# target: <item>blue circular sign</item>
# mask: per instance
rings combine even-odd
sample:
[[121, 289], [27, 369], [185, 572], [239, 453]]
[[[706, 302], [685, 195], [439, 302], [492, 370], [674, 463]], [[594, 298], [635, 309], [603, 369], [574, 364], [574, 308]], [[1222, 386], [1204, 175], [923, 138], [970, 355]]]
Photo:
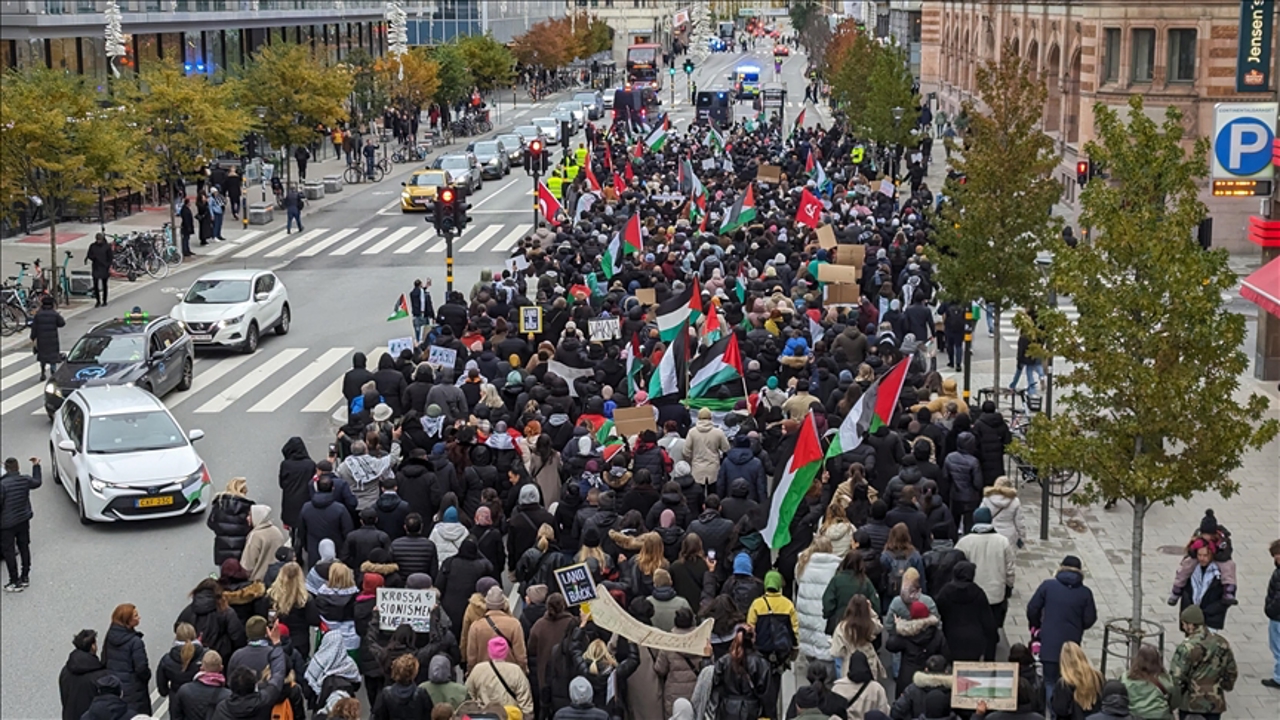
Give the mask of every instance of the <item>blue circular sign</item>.
[[1267, 167], [1272, 161], [1272, 148], [1274, 136], [1267, 124], [1260, 119], [1251, 117], [1241, 117], [1226, 123], [1217, 134], [1214, 144], [1214, 153], [1219, 164], [1230, 174], [1243, 177], [1255, 175]]
[[75, 375], [75, 380], [86, 381], [103, 378], [107, 373], [107, 369], [100, 366], [90, 366], [78, 370]]

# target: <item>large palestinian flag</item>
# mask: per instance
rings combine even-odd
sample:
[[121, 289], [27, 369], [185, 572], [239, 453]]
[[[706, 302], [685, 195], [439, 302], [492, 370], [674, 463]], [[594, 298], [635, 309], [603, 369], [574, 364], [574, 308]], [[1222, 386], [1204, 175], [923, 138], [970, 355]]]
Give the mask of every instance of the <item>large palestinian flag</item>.
[[904, 359], [865, 391], [840, 425], [826, 453], [826, 457], [833, 457], [857, 448], [868, 435], [883, 425], [889, 424], [898, 401], [910, 360]]
[[767, 545], [774, 550], [784, 547], [791, 541], [790, 525], [802, 500], [817, 477], [822, 465], [823, 456], [812, 412], [809, 412], [801, 426], [795, 447], [788, 460], [772, 496], [768, 522], [762, 534]]
[[748, 185], [745, 192], [739, 196], [737, 201], [726, 216], [719, 230], [719, 234], [729, 234], [744, 226], [756, 218], [756, 210], [753, 189], [753, 185]]
[[744, 373], [744, 367], [736, 336], [730, 332], [724, 339], [718, 341], [697, 357], [689, 366], [690, 378], [688, 396], [693, 397], [704, 397], [710, 395], [714, 387], [740, 378]]
[[699, 283], [695, 277], [680, 294], [675, 296], [660, 304], [657, 310], [657, 321], [661, 339], [669, 344], [677, 335], [682, 323], [694, 324], [701, 317], [703, 308]]
[[689, 355], [688, 338], [689, 322], [686, 320], [678, 325], [673, 339], [667, 347], [649, 382], [648, 391], [651, 404], [656, 398], [669, 397], [682, 397], [685, 393], [685, 385], [688, 372], [688, 359]]

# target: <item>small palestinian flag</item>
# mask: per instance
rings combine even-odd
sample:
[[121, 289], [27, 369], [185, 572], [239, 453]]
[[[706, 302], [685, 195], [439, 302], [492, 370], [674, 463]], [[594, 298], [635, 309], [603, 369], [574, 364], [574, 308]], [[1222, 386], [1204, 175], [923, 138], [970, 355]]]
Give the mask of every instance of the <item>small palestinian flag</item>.
[[715, 343], [690, 364], [689, 370], [690, 374], [689, 397], [706, 397], [712, 395], [712, 389], [718, 386], [742, 377], [744, 373], [744, 367], [736, 335], [730, 334]]
[[676, 328], [672, 338], [650, 380], [648, 390], [650, 401], [663, 397], [678, 397], [684, 395], [684, 386], [686, 382], [688, 369], [688, 336], [689, 320], [685, 319]]
[[754, 220], [756, 216], [756, 209], [752, 184], [747, 186], [745, 193], [741, 194], [735, 204], [726, 216], [719, 230], [720, 235], [732, 233]]
[[410, 312], [406, 296], [401, 294], [393, 310], [392, 315], [387, 318], [388, 322], [408, 317]]
[[890, 424], [905, 380], [909, 359], [904, 359], [880, 379], [873, 383], [861, 396], [839, 427], [826, 453], [826, 457], [833, 457], [856, 449], [870, 433], [882, 426]]

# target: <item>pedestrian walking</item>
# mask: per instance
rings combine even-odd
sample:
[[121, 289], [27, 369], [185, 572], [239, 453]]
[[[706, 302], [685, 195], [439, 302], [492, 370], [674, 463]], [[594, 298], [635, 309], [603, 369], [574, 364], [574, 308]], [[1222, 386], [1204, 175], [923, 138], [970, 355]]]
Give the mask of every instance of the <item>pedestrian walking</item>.
[[1271, 677], [1262, 680], [1263, 685], [1273, 689], [1280, 689], [1280, 540], [1271, 542], [1269, 550], [1275, 566], [1268, 584], [1264, 605], [1264, 611], [1269, 621], [1269, 647], [1274, 660], [1274, 664]]
[[300, 214], [305, 204], [304, 198], [295, 185], [291, 184], [283, 199], [283, 204], [287, 214], [286, 233], [290, 233], [295, 222], [296, 222], [299, 232], [303, 231], [303, 227]]
[[99, 232], [86, 252], [85, 263], [91, 265], [91, 272], [95, 302], [95, 308], [107, 305], [108, 283], [114, 254], [104, 232]]
[[1127, 692], [1128, 711], [1135, 720], [1172, 720], [1181, 700], [1180, 693], [1174, 681], [1164, 668], [1159, 649], [1145, 642], [1139, 648], [1122, 680]]
[[373, 138], [368, 138], [365, 142], [362, 152], [365, 163], [365, 170], [367, 178], [371, 181], [375, 176], [375, 170], [376, 152], [379, 146], [374, 143]]
[[1016, 568], [1016, 555], [1013, 547], [1003, 535], [997, 533], [992, 523], [992, 513], [987, 507], [979, 507], [973, 512], [974, 526], [955, 546], [976, 566], [976, 583], [985, 593], [991, 608], [997, 629], [1002, 627], [1007, 613], [1008, 603], [1015, 582]]
[[[30, 499], [30, 491], [39, 488], [43, 482], [39, 457], [31, 457], [32, 470], [29, 475], [21, 475], [19, 461], [15, 458], [7, 458], [4, 462], [4, 473], [0, 477], [0, 547], [7, 572], [8, 582], [3, 589], [9, 592], [21, 592], [30, 585], [31, 554], [30, 549], [30, 522], [34, 515]], [[19, 556], [21, 560], [21, 570], [18, 564]]]
[[117, 606], [111, 616], [111, 624], [103, 645], [101, 656], [104, 666], [119, 681], [121, 688], [121, 696], [134, 714], [151, 715], [151, 700], [148, 687], [152, 676], [142, 632], [136, 630], [141, 620], [135, 605], [126, 603]]
[[1064, 644], [1070, 642], [1078, 644], [1082, 640], [1084, 631], [1093, 626], [1097, 619], [1097, 610], [1091, 590], [1084, 585], [1081, 561], [1078, 557], [1069, 555], [1064, 558], [1055, 577], [1043, 581], [1027, 605], [1026, 616], [1031, 628], [1038, 628], [1041, 642], [1040, 657], [1043, 669], [1047, 705], [1051, 703], [1056, 683], [1060, 675], [1060, 655]]
[[223, 220], [226, 208], [226, 203], [218, 188], [215, 187], [210, 189], [209, 206], [209, 211], [211, 216], [212, 228], [212, 238], [222, 241], [226, 241], [222, 234]]
[[191, 251], [190, 245], [190, 241], [195, 232], [195, 219], [189, 198], [183, 198], [181, 207], [178, 214], [179, 224], [179, 231], [183, 257], [194, 257], [195, 253]]
[[40, 308], [35, 314], [31, 321], [30, 339], [34, 345], [34, 349], [40, 368], [40, 380], [44, 381], [55, 372], [62, 358], [60, 347], [59, 329], [66, 325], [66, 321], [56, 309], [54, 297], [46, 294], [41, 297]]
[[1049, 706], [1055, 718], [1084, 718], [1096, 710], [1100, 704], [1103, 681], [1102, 675], [1091, 664], [1078, 643], [1069, 641], [1063, 644], [1059, 657], [1060, 675], [1056, 682]]
[[306, 181], [306, 171], [308, 162], [311, 158], [311, 152], [304, 146], [299, 146], [295, 149], [294, 156], [298, 169], [299, 181]]
[[1181, 696], [1179, 713], [1182, 720], [1188, 720], [1192, 715], [1202, 717], [1206, 720], [1219, 720], [1227, 708], [1225, 693], [1233, 690], [1238, 676], [1237, 664], [1229, 643], [1221, 634], [1213, 633], [1206, 627], [1204, 614], [1199, 606], [1192, 605], [1183, 610], [1180, 616], [1180, 627], [1186, 637], [1175, 651], [1170, 668], [1171, 674]]
[[414, 279], [413, 288], [410, 292], [410, 305], [413, 322], [415, 342], [425, 342], [422, 332], [423, 328], [430, 324], [435, 315], [433, 302], [430, 292], [431, 280], [429, 277], [425, 282], [421, 279]]
[[230, 209], [231, 213], [236, 220], [239, 220], [239, 214], [241, 206], [243, 187], [243, 178], [239, 173], [236, 167], [232, 166], [229, 170], [227, 176], [223, 182], [223, 191]]

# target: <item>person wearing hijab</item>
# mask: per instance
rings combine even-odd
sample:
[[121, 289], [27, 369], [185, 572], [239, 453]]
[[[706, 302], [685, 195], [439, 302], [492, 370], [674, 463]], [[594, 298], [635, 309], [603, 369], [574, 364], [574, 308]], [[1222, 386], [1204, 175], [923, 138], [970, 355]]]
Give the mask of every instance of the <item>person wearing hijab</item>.
[[[608, 711], [595, 707], [593, 689], [589, 680], [582, 676], [578, 676], [569, 682], [569, 693], [570, 705], [557, 710], [553, 716], [553, 720], [609, 720]], [[692, 705], [688, 709], [688, 719], [692, 720]]]
[[357, 666], [344, 647], [342, 635], [338, 632], [328, 632], [323, 636], [319, 647], [311, 658], [305, 672], [303, 689], [313, 707], [322, 707], [326, 705], [331, 695], [337, 691], [342, 691], [349, 697], [354, 697], [361, 684], [361, 675]]
[[320, 541], [318, 546], [319, 560], [311, 569], [306, 576], [306, 584], [307, 590], [311, 595], [316, 595], [327, 581], [329, 569], [336, 560], [336, 546], [332, 540], [325, 538]]
[[494, 526], [491, 509], [486, 506], [480, 506], [473, 517], [474, 524], [470, 531], [470, 537], [475, 541], [481, 555], [488, 559], [495, 571], [500, 571], [506, 564], [506, 555], [502, 532]]

